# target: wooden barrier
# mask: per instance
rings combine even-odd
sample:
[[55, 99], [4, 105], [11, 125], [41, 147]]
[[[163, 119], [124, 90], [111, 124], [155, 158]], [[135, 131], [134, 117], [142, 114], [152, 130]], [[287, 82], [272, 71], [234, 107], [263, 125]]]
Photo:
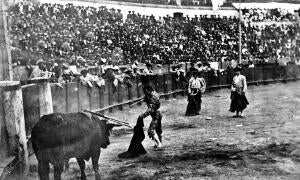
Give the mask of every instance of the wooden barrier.
[[283, 66], [279, 66], [278, 68], [274, 68], [274, 74], [273, 79], [278, 80], [285, 78], [286, 70], [287, 69]]
[[299, 70], [299, 66], [293, 65], [295, 66], [286, 66], [286, 78], [290, 79], [297, 78], [298, 78], [300, 73]]
[[130, 100], [129, 97], [129, 87], [130, 85], [125, 84], [121, 86], [123, 86], [123, 98], [122, 96], [123, 100], [123, 101], [127, 101]]
[[264, 68], [262, 67], [257, 67], [256, 69], [255, 67], [256, 81], [262, 81], [262, 83], [265, 79], [264, 78]]
[[[120, 84], [120, 83], [119, 81], [117, 85], [112, 84], [112, 88], [113, 88], [111, 96], [112, 100], [112, 105], [114, 105], [118, 104], [119, 92], [120, 88], [119, 90], [120, 86], [119, 88]], [[118, 109], [118, 108], [116, 105], [113, 109], [112, 107], [112, 111], [114, 111]]]
[[[178, 89], [179, 89], [179, 84], [177, 80], [176, 79], [176, 75], [173, 73], [169, 74], [171, 75], [171, 84], [172, 88], [171, 86], [172, 91], [174, 91]], [[174, 93], [173, 96], [173, 98], [176, 98], [177, 94], [178, 93]], [[155, 90], [157, 88], [156, 86]]]
[[41, 117], [44, 115], [48, 114], [53, 113], [53, 103], [51, 89], [50, 83], [48, 78], [34, 78], [29, 81], [30, 83], [34, 83], [37, 84], [38, 91], [37, 96], [38, 94], [39, 110], [39, 116]]
[[[86, 88], [79, 85], [79, 89], [77, 82], [70, 82], [72, 83], [67, 83], [65, 87], [66, 87], [66, 93], [67, 111], [69, 113], [71, 113], [80, 111], [81, 110], [77, 107], [86, 107], [84, 106], [88, 103], [85, 102], [88, 100], [84, 99], [88, 97], [84, 95], [87, 95]], [[80, 99], [77, 98], [78, 94], [77, 94], [79, 90], [80, 94]], [[80, 103], [80, 106], [77, 104]], [[84, 89], [81, 89], [82, 88]], [[82, 96], [84, 97], [81, 97]]]
[[219, 76], [219, 83], [220, 87], [221, 85], [225, 85], [228, 84], [227, 79], [227, 74], [225, 73], [221, 73]]
[[100, 104], [100, 108], [103, 108], [104, 106], [104, 98], [105, 86], [98, 89], [101, 89], [99, 90], [100, 96], [100, 100], [99, 98]]
[[132, 99], [136, 99], [138, 97], [137, 84], [138, 86], [137, 78], [133, 79], [132, 83], [132, 87], [130, 89], [130, 94], [131, 94], [130, 98]]
[[101, 89], [97, 87], [93, 87], [95, 88], [91, 88], [90, 95], [90, 107], [91, 111], [93, 109], [100, 109], [100, 93]]
[[[80, 82], [79, 85], [79, 89], [78, 93], [79, 95], [79, 99], [74, 96], [69, 96], [74, 99], [71, 101], [76, 105], [78, 102], [80, 106], [79, 107], [81, 108], [74, 108], [74, 111], [71, 112], [77, 112], [82, 110], [80, 109], [84, 109], [91, 110], [91, 97], [90, 99], [92, 89], [95, 89], [88, 86], [82, 85]], [[78, 85], [74, 83], [74, 86], [78, 86]], [[71, 93], [70, 93], [71, 95], [73, 94]], [[68, 93], [70, 92], [69, 90]]]
[[55, 112], [62, 113], [67, 112], [67, 105], [66, 96], [67, 92], [66, 91], [66, 86], [65, 84], [61, 84], [61, 86], [60, 86], [56, 84], [51, 84], [51, 89], [53, 104], [53, 111]]
[[255, 79], [254, 69], [252, 68], [248, 68], [244, 70], [242, 74], [247, 74], [246, 80], [250, 82], [254, 81]]
[[[82, 111], [84, 109], [105, 113], [108, 109], [111, 113], [116, 109], [120, 110], [143, 97], [142, 84], [142, 79], [138, 76], [132, 80], [132, 84], [129, 86], [119, 83], [115, 88], [112, 82], [106, 81], [104, 86], [100, 88], [95, 86], [91, 88], [83, 85], [79, 81], [65, 84], [61, 84], [63, 88], [52, 83], [51, 87], [54, 112], [59, 112], [66, 113]], [[288, 67], [276, 66], [272, 67], [258, 67], [245, 69], [241, 72], [246, 76], [248, 83], [264, 83], [281, 80], [291, 79], [299, 77], [299, 66]], [[148, 81], [160, 95], [161, 93], [166, 100], [173, 94], [175, 98], [178, 93], [184, 93], [186, 89], [182, 89], [182, 82], [176, 82], [174, 74], [160, 74], [143, 79], [144, 82]], [[23, 88], [23, 93], [27, 95], [24, 98], [24, 105], [27, 106], [31, 105], [32, 107], [25, 110], [26, 126], [31, 127], [33, 123], [37, 121], [37, 114], [39, 114], [39, 104], [37, 103], [38, 99], [36, 96], [31, 96], [32, 93], [37, 93], [37, 86], [31, 85]], [[229, 70], [215, 76], [214, 72], [201, 73], [207, 84], [207, 89], [227, 87], [230, 87], [234, 74], [233, 70]], [[25, 129], [30, 130], [30, 127]]]
[[[124, 96], [124, 95], [126, 91], [124, 91], [125, 89], [123, 85], [119, 84], [118, 85], [118, 91], [117, 100], [117, 104], [119, 104], [123, 102]], [[123, 105], [119, 105], [118, 108], [119, 110], [123, 110]]]
[[[7, 140], [7, 134], [5, 130], [6, 126], [5, 128], [4, 110], [3, 103], [0, 103], [0, 148], [0, 158], [1, 160], [5, 160], [8, 156], [9, 158], [9, 146]], [[3, 98], [2, 93], [0, 88], [0, 102], [3, 102]]]
[[273, 67], [271, 66], [265, 66], [267, 67], [263, 67], [263, 69], [265, 73], [263, 73], [264, 80], [267, 81], [273, 80]]
[[1, 98], [3, 105], [3, 111], [5, 116], [0, 119], [4, 119], [6, 129], [8, 145], [9, 149], [8, 150], [8, 155], [15, 155], [15, 152], [19, 152], [17, 157], [19, 160], [21, 168], [21, 172], [25, 175], [27, 174], [29, 169], [28, 162], [28, 157], [27, 140], [26, 135], [25, 122], [23, 104], [23, 96], [21, 88], [20, 82], [16, 81], [1, 81], [0, 84]]

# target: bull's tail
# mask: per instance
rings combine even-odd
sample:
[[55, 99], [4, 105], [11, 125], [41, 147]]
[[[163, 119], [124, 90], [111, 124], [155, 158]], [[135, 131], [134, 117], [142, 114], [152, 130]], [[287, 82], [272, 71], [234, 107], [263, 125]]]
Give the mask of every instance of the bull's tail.
[[38, 156], [39, 152], [38, 154], [39, 150], [38, 137], [37, 139], [38, 135], [35, 130], [35, 128], [32, 129], [31, 137], [31, 141], [32, 147], [37, 159], [39, 158]]

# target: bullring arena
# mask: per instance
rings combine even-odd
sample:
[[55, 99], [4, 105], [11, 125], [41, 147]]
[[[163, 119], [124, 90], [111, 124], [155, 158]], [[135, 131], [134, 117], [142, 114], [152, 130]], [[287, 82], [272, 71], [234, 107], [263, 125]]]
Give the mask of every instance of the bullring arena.
[[[54, 156], [66, 158], [58, 159], [55, 166], [50, 160], [50, 179], [60, 179], [52, 176], [62, 169], [61, 179], [182, 179], [300, 179], [300, 110], [300, 62], [299, 20], [300, 0], [268, 2], [242, 1], [223, 1], [179, 0], [157, 1], [151, 0], [137, 1], [129, 0], [107, 1], [41, 1], [5, 1], [1, 2], [0, 37], [1, 44], [0, 61], [0, 180], [30, 179], [48, 179], [41, 176], [44, 171], [41, 161]], [[78, 149], [90, 143], [84, 151], [90, 153], [89, 148], [106, 138], [110, 140], [109, 145], [101, 146], [98, 175], [91, 159], [85, 161], [85, 177], [83, 177], [75, 157], [80, 160]], [[237, 113], [229, 111], [235, 98], [232, 92], [238, 92], [239, 85], [236, 79], [242, 74], [245, 78], [241, 95], [245, 96], [249, 103], [245, 110]], [[123, 158], [120, 153], [134, 151], [130, 147], [138, 147], [133, 137], [138, 136], [137, 129], [142, 120], [143, 124], [142, 129], [145, 135], [141, 145], [147, 152]], [[156, 111], [162, 115], [162, 148], [157, 141], [155, 131], [151, 141], [148, 130], [157, 116]], [[92, 128], [80, 131], [88, 126], [81, 122], [90, 122], [83, 119], [68, 119], [62, 114], [72, 114], [83, 111], [89, 117], [96, 128], [100, 127], [101, 132], [93, 134]], [[201, 106], [199, 112], [188, 114], [188, 108], [194, 109], [200, 101]], [[145, 88], [151, 86], [159, 95], [153, 92], [147, 95]], [[201, 93], [200, 100], [191, 92], [198, 88], [197, 93]], [[47, 119], [53, 112], [57, 119]], [[96, 114], [101, 123], [89, 115]], [[157, 109], [153, 108], [157, 102], [161, 102]], [[57, 164], [62, 165], [61, 169], [56, 169]], [[57, 132], [53, 134], [45, 136], [48, 132]], [[67, 124], [64, 130], [59, 126]], [[111, 135], [105, 133], [108, 128]], [[95, 154], [83, 154], [93, 157]], [[69, 135], [76, 135], [68, 140]], [[194, 102], [196, 106], [188, 106]]]
[[[185, 118], [184, 111], [187, 103], [186, 98], [180, 96], [163, 102], [161, 111], [165, 115], [163, 122], [164, 149], [160, 151], [152, 151], [152, 142], [146, 138], [143, 143], [148, 153], [140, 157], [132, 159], [118, 159], [117, 154], [126, 151], [132, 135], [132, 130], [125, 128], [116, 128], [112, 133], [110, 146], [102, 151], [99, 163], [102, 179], [196, 179], [200, 178], [207, 179], [297, 179], [299, 175], [299, 131], [300, 127], [299, 120], [299, 87], [299, 82], [290, 82], [249, 87], [249, 100], [252, 104], [246, 113], [247, 119], [234, 119], [228, 112], [228, 105], [230, 101], [227, 88], [207, 93], [203, 99], [203, 110], [200, 116]], [[141, 108], [133, 108], [125, 111], [109, 114], [119, 118], [126, 117], [133, 126]], [[80, 172], [76, 161], [70, 161], [70, 170], [63, 174], [64, 179], [80, 178]], [[87, 174], [89, 180], [94, 178], [90, 160], [87, 164]], [[36, 170], [29, 174], [29, 179], [37, 179], [36, 160], [31, 167]], [[213, 118], [207, 121], [208, 116]], [[145, 124], [151, 120], [147, 119]], [[147, 108], [142, 105], [142, 109]]]

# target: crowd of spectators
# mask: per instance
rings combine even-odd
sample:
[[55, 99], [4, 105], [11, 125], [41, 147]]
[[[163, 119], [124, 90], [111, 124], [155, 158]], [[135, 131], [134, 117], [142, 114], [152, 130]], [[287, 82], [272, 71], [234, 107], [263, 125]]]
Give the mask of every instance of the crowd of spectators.
[[[147, 4], [151, 4], [168, 5], [172, 5], [189, 6], [211, 6], [212, 4], [211, 0], [115, 0], [113, 1], [129, 2], [134, 3]], [[224, 3], [227, 4], [232, 4], [230, 3]]]
[[296, 16], [288, 11], [289, 10], [279, 8], [269, 9], [254, 8], [252, 9], [242, 9], [242, 14], [245, 21], [255, 22], [268, 21], [278, 22], [287, 21], [294, 21], [296, 20]]
[[115, 1], [128, 2], [134, 3], [147, 4], [152, 4], [167, 5], [176, 5], [176, 0], [117, 0]]
[[[102, 6], [97, 8], [93, 7], [76, 6], [72, 4], [63, 5], [59, 4], [35, 4], [28, 2], [14, 4], [10, 11], [9, 20], [13, 62], [17, 65], [28, 65], [43, 62], [49, 71], [53, 67], [65, 67], [74, 66], [78, 69], [83, 69], [92, 66], [113, 66], [124, 64], [133, 64], [137, 62], [151, 64], [165, 64], [182, 62], [201, 61], [205, 66], [210, 62], [224, 62], [238, 59], [238, 26], [239, 20], [235, 17], [208, 16], [204, 15], [189, 17], [176, 18], [169, 16], [156, 18], [152, 16], [146, 16], [130, 11], [125, 18], [120, 10]], [[294, 41], [299, 29], [297, 23], [264, 25], [263, 27], [246, 21], [242, 26], [242, 59], [251, 61], [259, 59], [274, 59], [291, 55], [294, 45]], [[276, 21], [293, 20], [293, 16], [280, 10], [271, 10], [263, 11], [251, 9], [243, 12], [246, 18], [254, 20], [272, 19]], [[97, 73], [104, 71], [99, 69]]]
[[[112, 1], [128, 2], [133, 3], [146, 4], [150, 4], [167, 5], [171, 5], [188, 6], [212, 6], [212, 1], [210, 0], [114, 0]], [[231, 1], [227, 1], [221, 6], [232, 6], [232, 2]]]
[[260, 2], [266, 3], [271, 2], [286, 3], [299, 3], [299, 1], [297, 0], [228, 0], [231, 1], [233, 3], [240, 3], [238, 2], [245, 3], [262, 3]]
[[[100, 55], [105, 58], [110, 57], [118, 57], [122, 55], [121, 49], [116, 47], [112, 44], [114, 30], [110, 29], [116, 27], [122, 23], [122, 14], [114, 9], [108, 9], [104, 7], [95, 8], [91, 7], [74, 6], [70, 4], [66, 5], [66, 6], [58, 4], [47, 4], [35, 5], [29, 2], [17, 4], [11, 8], [10, 16], [11, 18], [11, 31], [12, 46], [18, 48], [15, 53], [21, 53], [17, 50], [26, 51], [32, 56], [37, 56], [43, 59], [54, 59], [59, 58], [72, 60], [79, 55], [89, 62], [87, 63], [92, 63], [98, 58], [97, 55]], [[115, 55], [119, 53], [119, 56]]]
[[280, 58], [291, 57], [295, 56], [295, 49], [296, 47], [295, 40], [298, 35], [299, 29], [298, 25], [292, 24], [284, 24], [278, 25], [274, 24], [272, 25], [266, 25], [262, 28], [256, 25], [252, 26], [253, 27], [248, 28], [247, 35], [249, 39], [248, 43], [243, 46], [243, 49], [251, 55], [258, 58], [262, 60], [270, 59], [277, 60]]

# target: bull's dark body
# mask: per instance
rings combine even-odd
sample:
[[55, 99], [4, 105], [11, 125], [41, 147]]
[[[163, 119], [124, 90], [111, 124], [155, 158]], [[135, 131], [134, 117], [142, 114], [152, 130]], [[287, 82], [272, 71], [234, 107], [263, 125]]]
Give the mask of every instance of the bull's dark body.
[[96, 178], [99, 177], [98, 166], [98, 162], [100, 154], [100, 148], [106, 148], [109, 143], [109, 128], [105, 121], [103, 121], [94, 116], [90, 117], [83, 113], [72, 113], [68, 114], [54, 113], [42, 117], [32, 130], [32, 143], [33, 149], [38, 160], [38, 170], [40, 179], [45, 180], [49, 179], [49, 163], [54, 164], [54, 179], [57, 180], [61, 179], [61, 174], [63, 170], [64, 161], [74, 157], [76, 158], [80, 167], [82, 179], [85, 179], [84, 169], [85, 165], [84, 159], [88, 160], [91, 156], [94, 170], [96, 174]]

